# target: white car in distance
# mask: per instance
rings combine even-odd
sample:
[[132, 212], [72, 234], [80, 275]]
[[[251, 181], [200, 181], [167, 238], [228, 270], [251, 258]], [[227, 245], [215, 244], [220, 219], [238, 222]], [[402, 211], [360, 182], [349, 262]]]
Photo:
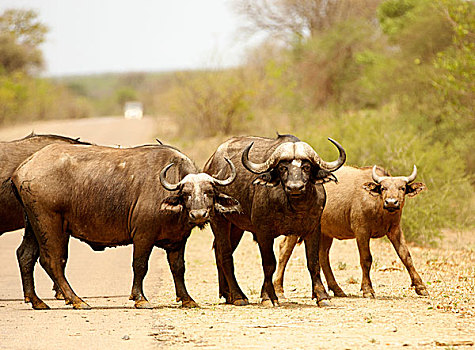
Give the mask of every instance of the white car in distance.
[[126, 102], [124, 106], [124, 117], [127, 119], [142, 119], [143, 117], [143, 104], [140, 102], [134, 101], [130, 101], [132, 102]]

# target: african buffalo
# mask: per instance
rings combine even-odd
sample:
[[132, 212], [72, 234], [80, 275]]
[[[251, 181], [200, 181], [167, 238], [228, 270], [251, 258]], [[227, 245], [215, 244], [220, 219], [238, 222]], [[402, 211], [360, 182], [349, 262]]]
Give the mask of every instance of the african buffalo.
[[[46, 146], [54, 143], [69, 144], [90, 144], [79, 140], [57, 135], [36, 135], [33, 133], [24, 138], [8, 142], [0, 142], [0, 235], [6, 232], [17, 230], [24, 227], [23, 209], [14, 194], [11, 186], [9, 180], [16, 168], [24, 161], [34, 153]], [[25, 300], [27, 302], [31, 302], [35, 308], [42, 308], [42, 303], [36, 295], [34, 288], [33, 275], [34, 264], [37, 260], [39, 253], [38, 246], [36, 240], [33, 236], [25, 236], [20, 246], [17, 250], [17, 256], [20, 268]], [[55, 286], [56, 298], [62, 297]]]
[[50, 145], [35, 154], [13, 173], [12, 182], [23, 205], [27, 218], [26, 235], [34, 234], [39, 244], [40, 263], [63, 293], [67, 303], [79, 310], [90, 307], [74, 293], [64, 275], [68, 252], [69, 237], [73, 236], [87, 243], [95, 250], [103, 250], [107, 247], [133, 244], [133, 265], [134, 278], [130, 299], [135, 300], [135, 308], [151, 308], [143, 293], [143, 280], [147, 271], [149, 256], [154, 246], [165, 249], [175, 285], [177, 299], [186, 307], [197, 306], [186, 290], [184, 279], [184, 256], [185, 244], [194, 226], [202, 226], [208, 221], [211, 213], [217, 211], [231, 212], [240, 210], [238, 201], [221, 193], [219, 188], [232, 183], [236, 174], [234, 166], [229, 160], [224, 160], [230, 169], [230, 176], [224, 180], [217, 180], [207, 174], [199, 173], [191, 160], [179, 151], [169, 146], [151, 145], [125, 149], [91, 146]]
[[321, 306], [328, 297], [320, 278], [318, 258], [318, 251], [320, 232], [320, 219], [325, 203], [325, 191], [321, 183], [335, 179], [331, 172], [335, 171], [345, 162], [346, 156], [344, 149], [335, 141], [329, 139], [339, 149], [339, 159], [333, 162], [323, 161], [310, 145], [291, 135], [279, 135], [276, 139], [256, 137], [239, 137], [233, 138], [222, 144], [206, 163], [204, 171], [213, 176], [221, 177], [228, 173], [223, 157], [228, 157], [236, 164], [237, 174], [236, 181], [225, 189], [225, 192], [239, 201], [242, 207], [242, 212], [226, 213], [215, 213], [210, 221], [215, 238], [214, 243], [219, 282], [219, 295], [225, 297], [227, 303], [238, 305], [248, 305], [248, 300], [236, 281], [232, 254], [240, 241], [245, 230], [252, 233], [259, 246], [265, 278], [261, 293], [262, 303], [268, 307], [279, 303], [272, 284], [272, 276], [276, 267], [276, 262], [273, 247], [274, 238], [281, 235], [292, 235], [305, 242], [307, 257], [307, 264], [312, 283], [312, 295]]
[[[406, 244], [400, 222], [406, 195], [412, 198], [427, 187], [421, 182], [413, 182], [417, 174], [417, 169], [415, 165], [411, 176], [391, 177], [387, 171], [377, 166], [360, 168], [346, 166], [336, 171], [335, 175], [338, 179], [338, 184], [330, 183], [326, 184], [327, 201], [321, 220], [321, 230], [322, 234], [319, 255], [322, 268], [329, 288], [333, 291], [335, 296], [346, 296], [335, 280], [329, 261], [329, 252], [333, 239], [356, 239], [360, 257], [360, 262], [362, 269], [362, 279], [361, 288], [364, 297], [374, 297], [374, 292], [370, 278], [370, 271], [372, 260], [369, 244], [370, 238], [388, 237], [409, 273], [411, 280], [417, 294], [428, 296], [428, 292], [414, 266]], [[297, 240], [293, 237], [286, 237], [280, 244], [279, 263], [274, 286], [279, 295], [284, 295], [283, 280], [285, 267], [291, 255]]]

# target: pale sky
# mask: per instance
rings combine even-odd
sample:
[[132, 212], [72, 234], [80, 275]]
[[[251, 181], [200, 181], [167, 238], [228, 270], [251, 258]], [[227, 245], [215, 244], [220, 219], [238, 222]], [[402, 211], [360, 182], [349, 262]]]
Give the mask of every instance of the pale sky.
[[34, 9], [38, 11], [41, 22], [47, 25], [50, 30], [45, 43], [42, 47], [46, 65], [45, 75], [55, 75], [131, 71], [155, 71], [233, 66], [239, 64], [244, 54], [244, 44], [237, 39], [237, 35], [240, 19], [233, 13], [228, 0], [55, 0], [0, 0], [0, 12], [8, 8], [17, 8]]

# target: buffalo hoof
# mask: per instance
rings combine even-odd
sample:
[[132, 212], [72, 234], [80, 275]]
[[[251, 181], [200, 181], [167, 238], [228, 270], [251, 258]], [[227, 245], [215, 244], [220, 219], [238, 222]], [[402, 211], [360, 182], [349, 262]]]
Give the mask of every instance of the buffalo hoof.
[[65, 298], [62, 292], [60, 291], [56, 291], [55, 294], [55, 299], [60, 300], [64, 300]]
[[279, 289], [275, 289], [276, 297], [277, 295], [278, 299], [283, 300], [287, 300], [286, 295], [285, 297], [284, 291], [283, 289], [277, 290]]
[[363, 297], [366, 298], [370, 298], [374, 299], [375, 297], [375, 293], [371, 291], [364, 291], [363, 293]]
[[429, 294], [425, 286], [416, 286], [415, 289], [416, 293], [421, 296], [429, 296]]
[[152, 305], [146, 300], [142, 299], [143, 300], [139, 300], [135, 301], [135, 308], [140, 309], [153, 309]]
[[232, 304], [236, 306], [244, 306], [249, 305], [249, 301], [246, 299], [238, 299], [234, 300]]
[[32, 305], [33, 309], [38, 310], [47, 310], [51, 308], [45, 303], [41, 300], [36, 300], [38, 301], [32, 301]]
[[83, 310], [90, 310], [91, 308], [88, 304], [82, 301], [81, 302], [73, 303], [73, 307], [74, 309]]
[[333, 290], [334, 296], [335, 297], [347, 297], [346, 293], [341, 289], [335, 289], [337, 290]]
[[199, 305], [193, 300], [189, 300], [185, 301], [182, 301], [182, 308], [199, 308]]
[[277, 300], [273, 301], [269, 299], [266, 299], [261, 301], [261, 305], [268, 308], [277, 307], [279, 306], [279, 302]]
[[32, 308], [36, 310], [46, 310], [51, 308], [39, 298], [36, 295], [32, 297], [26, 296], [24, 298], [25, 303], [30, 303], [32, 304]]
[[320, 307], [326, 307], [331, 306], [330, 300], [326, 299], [321, 299], [323, 300], [317, 301], [317, 305]]

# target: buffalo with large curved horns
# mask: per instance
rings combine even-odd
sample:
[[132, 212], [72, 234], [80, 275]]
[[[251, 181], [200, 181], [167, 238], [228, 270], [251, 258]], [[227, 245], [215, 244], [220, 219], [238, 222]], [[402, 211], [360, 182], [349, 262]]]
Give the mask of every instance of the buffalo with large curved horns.
[[[12, 181], [27, 216], [25, 236], [36, 238], [39, 245], [40, 262], [62, 292], [67, 303], [79, 310], [90, 306], [74, 293], [64, 274], [68, 253], [68, 243], [70, 235], [87, 243], [95, 250], [103, 250], [107, 247], [133, 244], [133, 268], [134, 276], [130, 298], [135, 301], [135, 308], [152, 308], [143, 292], [143, 280], [147, 272], [149, 257], [154, 246], [165, 249], [174, 281], [177, 299], [185, 307], [193, 307], [197, 305], [186, 290], [184, 279], [185, 268], [184, 261], [185, 245], [193, 227], [202, 227], [208, 222], [211, 213], [231, 213], [240, 211], [239, 202], [221, 191], [236, 178], [234, 166], [228, 162], [231, 168], [231, 175], [225, 180], [217, 180], [204, 173], [199, 173], [192, 161], [186, 156], [173, 147], [162, 145], [149, 145], [124, 149], [120, 149], [90, 145], [50, 145], [37, 152], [13, 172]], [[173, 166], [173, 172], [168, 170]]]
[[223, 190], [241, 203], [242, 211], [228, 214], [215, 213], [210, 220], [215, 238], [214, 245], [218, 271], [219, 287], [219, 295], [225, 298], [227, 303], [238, 305], [246, 305], [249, 301], [240, 288], [234, 274], [233, 253], [240, 241], [244, 231], [252, 232], [261, 252], [263, 269], [265, 277], [261, 292], [261, 302], [267, 306], [278, 305], [278, 299], [271, 281], [276, 267], [276, 262], [273, 247], [274, 238], [281, 235], [292, 235], [305, 242], [308, 268], [311, 276], [312, 297], [316, 298], [319, 305], [325, 305], [328, 297], [320, 278], [318, 256], [320, 229], [320, 220], [325, 203], [325, 193], [322, 183], [338, 180], [332, 173], [342, 166], [346, 159], [346, 154], [342, 146], [330, 139], [340, 152], [337, 160], [330, 162], [323, 160], [311, 146], [292, 135], [280, 135], [275, 139], [256, 137], [239, 137], [233, 138], [222, 144], [206, 163], [204, 171], [212, 176], [225, 177], [227, 165], [223, 160], [227, 156], [236, 166], [236, 180]]

